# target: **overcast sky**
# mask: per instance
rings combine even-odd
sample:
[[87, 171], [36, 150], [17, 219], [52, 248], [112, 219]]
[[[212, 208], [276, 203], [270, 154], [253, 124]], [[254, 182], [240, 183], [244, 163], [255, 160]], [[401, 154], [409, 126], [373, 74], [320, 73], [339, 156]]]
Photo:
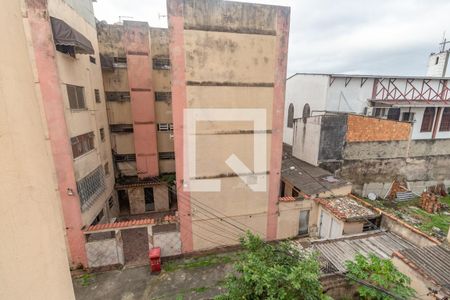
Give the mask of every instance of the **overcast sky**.
[[[447, 36], [450, 40], [450, 0], [444, 0], [281, 0], [275, 1], [254, 0], [241, 2], [250, 2], [291, 6], [291, 16], [288, 73], [306, 72], [343, 73], [401, 75], [425, 75], [429, 52], [437, 52], [444, 32], [447, 31]], [[119, 21], [119, 16], [128, 17], [138, 21], [147, 21], [152, 27], [167, 27], [165, 0], [99, 0], [93, 5], [97, 19], [114, 23]]]

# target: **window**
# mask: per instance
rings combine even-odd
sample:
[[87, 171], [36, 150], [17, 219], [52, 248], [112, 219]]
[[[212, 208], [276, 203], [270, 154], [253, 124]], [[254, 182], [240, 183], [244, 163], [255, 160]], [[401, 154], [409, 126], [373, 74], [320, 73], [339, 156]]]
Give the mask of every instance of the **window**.
[[386, 115], [386, 110], [385, 108], [381, 108], [377, 107], [377, 109], [376, 107], [374, 111], [373, 109], [373, 116], [376, 117], [382, 118], [383, 117]]
[[125, 57], [114, 57], [113, 60], [114, 63], [125, 63], [126, 65], [127, 61], [127, 58]]
[[95, 99], [96, 103], [101, 103], [100, 93], [98, 89], [94, 89]]
[[155, 92], [155, 101], [170, 101], [171, 99], [171, 92]]
[[158, 123], [158, 131], [173, 131], [173, 123]]
[[90, 207], [91, 207], [94, 202], [94, 200], [98, 198], [105, 189], [104, 174], [104, 168], [100, 165], [92, 172], [77, 182], [77, 188], [81, 204], [81, 210], [84, 211]]
[[155, 209], [154, 205], [154, 201], [153, 188], [144, 188], [145, 206], [145, 210], [148, 211], [152, 211]]
[[411, 112], [406, 112], [402, 113], [402, 119], [401, 119], [402, 121], [413, 122], [414, 120], [414, 118], [415, 114]]
[[421, 127], [421, 132], [431, 132], [432, 130], [434, 120], [435, 112], [435, 108], [433, 107], [427, 107], [424, 112]]
[[450, 109], [449, 107], [445, 107], [447, 108], [444, 108], [441, 119], [441, 123], [440, 126], [439, 131], [450, 131]]
[[76, 158], [94, 149], [94, 136], [93, 132], [91, 132], [71, 138], [72, 149], [73, 153], [73, 157]]
[[84, 95], [84, 88], [79, 86], [70, 85], [66, 85], [70, 108], [73, 109], [86, 109], [86, 107]]
[[108, 201], [109, 210], [110, 208], [111, 210], [114, 206], [114, 201], [113, 197], [110, 197]]
[[107, 161], [104, 165], [104, 170], [105, 176], [108, 176], [110, 173], [109, 168], [109, 164]]
[[175, 153], [173, 152], [159, 152], [159, 159], [162, 160], [171, 160], [175, 159]]
[[388, 111], [387, 119], [389, 120], [393, 120], [398, 121], [400, 117], [400, 108], [389, 108]]
[[298, 197], [299, 196], [299, 192], [294, 188], [292, 188], [292, 197]]
[[436, 57], [435, 64], [436, 66], [439, 62], [439, 57], [440, 56]]
[[95, 225], [100, 223], [103, 218], [104, 214], [102, 209], [96, 217], [91, 224], [91, 226]]
[[117, 162], [136, 161], [136, 155], [134, 154], [114, 154], [114, 160]]
[[99, 133], [100, 131], [100, 135], [101, 141], [103, 141], [104, 143], [105, 139], [105, 135], [104, 128], [100, 128]]
[[133, 125], [131, 124], [114, 124], [110, 125], [110, 131], [113, 133], [129, 133], [133, 132]]
[[92, 56], [89, 56], [89, 59], [91, 63], [96, 64], [96, 58]]
[[129, 101], [131, 97], [130, 96], [130, 92], [105, 92], [106, 101]]
[[153, 58], [153, 69], [158, 70], [169, 70], [170, 68], [170, 62], [169, 58]]
[[287, 117], [287, 127], [289, 128], [293, 128], [294, 111], [294, 106], [291, 102], [289, 105]]

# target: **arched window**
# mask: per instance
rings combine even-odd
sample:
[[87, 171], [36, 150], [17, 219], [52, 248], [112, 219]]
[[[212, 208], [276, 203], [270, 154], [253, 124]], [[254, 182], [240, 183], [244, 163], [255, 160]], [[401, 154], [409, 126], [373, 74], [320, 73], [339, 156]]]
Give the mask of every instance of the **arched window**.
[[310, 107], [308, 103], [306, 103], [303, 108], [302, 119], [304, 123], [306, 123], [308, 116], [309, 118], [311, 114], [310, 110]]
[[289, 128], [293, 128], [294, 112], [294, 105], [291, 103], [289, 106], [288, 110], [287, 121], [287, 127]]

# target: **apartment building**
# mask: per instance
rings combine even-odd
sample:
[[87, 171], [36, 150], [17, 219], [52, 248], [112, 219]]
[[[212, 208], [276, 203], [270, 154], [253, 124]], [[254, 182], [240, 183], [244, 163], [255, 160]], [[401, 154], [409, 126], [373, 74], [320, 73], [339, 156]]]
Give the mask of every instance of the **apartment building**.
[[[117, 215], [118, 205], [114, 189], [114, 181], [110, 141], [95, 22], [91, 0], [50, 0], [24, 1], [23, 28], [18, 29], [27, 32], [28, 56], [21, 58], [31, 62], [34, 74], [34, 86], [37, 96], [42, 102], [42, 110], [43, 120], [52, 155], [53, 164], [45, 167], [50, 169], [56, 179], [63, 216], [69, 259], [71, 267], [87, 266], [84, 234], [83, 229], [90, 225], [108, 221]], [[54, 218], [49, 214], [48, 219]]]
[[168, 29], [158, 28], [150, 28], [146, 22], [126, 21], [121, 24], [109, 24], [102, 22], [97, 24], [98, 37], [102, 64], [103, 78], [110, 131], [111, 149], [114, 160], [114, 170], [120, 205], [122, 215], [133, 215], [154, 212], [166, 211], [176, 206], [170, 184], [172, 175], [175, 171], [175, 157], [173, 147], [173, 130], [171, 97]]
[[5, 1], [0, 12], [0, 24], [2, 31], [1, 37], [0, 62], [2, 66], [0, 70], [0, 140], [1, 148], [0, 163], [2, 167], [2, 174], [0, 184], [1, 197], [0, 206], [1, 217], [0, 222], [0, 232], [2, 239], [0, 250], [1, 263], [0, 278], [1, 282], [0, 299], [35, 299], [39, 300], [50, 299], [75, 299], [69, 269], [65, 239], [64, 220], [60, 210], [62, 206], [55, 177], [55, 166], [49, 140], [48, 124], [42, 112], [45, 99], [36, 88], [36, 66], [33, 61], [34, 53], [30, 51], [30, 24], [37, 19], [38, 7], [27, 5], [22, 1]]
[[[224, 1], [214, 1], [168, 0], [168, 15], [170, 39], [169, 48], [171, 64], [171, 83], [176, 164], [176, 179], [182, 248], [184, 252], [228, 245], [237, 244], [241, 230], [251, 230], [269, 240], [277, 239], [278, 212], [277, 208], [280, 179], [282, 144], [282, 127], [290, 8], [284, 7]], [[265, 188], [253, 188], [261, 183]]]

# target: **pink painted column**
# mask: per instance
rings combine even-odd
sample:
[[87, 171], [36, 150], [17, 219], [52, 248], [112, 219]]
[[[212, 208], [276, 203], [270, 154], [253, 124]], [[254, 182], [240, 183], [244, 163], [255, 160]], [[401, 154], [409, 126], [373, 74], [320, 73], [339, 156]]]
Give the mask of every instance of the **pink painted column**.
[[137, 171], [139, 179], [143, 179], [159, 175], [157, 144], [156, 126], [155, 121], [155, 105], [154, 92], [152, 86], [152, 70], [149, 29], [148, 23], [144, 22], [128, 21], [124, 21], [124, 35], [123, 40], [127, 53], [127, 68], [131, 99], [131, 107], [133, 122], [133, 131], [136, 156]]
[[183, 0], [168, 0], [167, 3], [169, 30], [169, 45], [171, 65], [171, 82], [172, 104], [174, 131], [174, 148], [176, 160], [176, 180], [178, 204], [178, 210], [180, 218], [180, 231], [183, 253], [190, 252], [193, 250], [193, 241], [191, 212], [190, 193], [184, 190], [183, 185], [183, 165], [184, 161], [183, 142], [183, 125], [184, 119], [183, 114], [186, 107], [186, 89], [185, 66], [184, 33]]
[[277, 238], [277, 232], [278, 210], [277, 205], [279, 193], [282, 152], [282, 148], [284, 108], [286, 76], [288, 49], [289, 31], [290, 7], [278, 7], [277, 11], [276, 30], [276, 57], [274, 87], [274, 94], [272, 112], [272, 135], [271, 146], [272, 144], [270, 164], [268, 214], [267, 219], [267, 240], [273, 240]]
[[56, 172], [56, 177], [66, 229], [72, 267], [87, 267], [87, 257], [85, 247], [85, 237], [82, 231], [82, 221], [79, 196], [76, 194], [71, 196], [66, 192], [69, 188], [74, 191], [77, 191], [74, 169], [72, 151], [65, 118], [64, 109], [64, 105], [56, 61], [56, 56], [52, 32], [46, 0], [26, 0], [28, 21], [30, 25], [32, 42], [36, 63], [38, 78], [49, 135], [52, 154]]

